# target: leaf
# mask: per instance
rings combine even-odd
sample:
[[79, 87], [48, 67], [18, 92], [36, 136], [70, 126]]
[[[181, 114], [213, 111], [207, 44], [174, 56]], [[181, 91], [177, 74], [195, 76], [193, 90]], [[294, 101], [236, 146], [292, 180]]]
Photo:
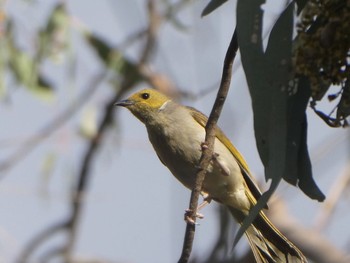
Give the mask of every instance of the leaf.
[[264, 0], [238, 0], [237, 5], [237, 29], [239, 49], [240, 49], [242, 65], [245, 73], [252, 101], [252, 105], [254, 113], [254, 125], [257, 147], [262, 161], [264, 165], [267, 165], [268, 159], [267, 132], [268, 126], [264, 119], [259, 113], [263, 114], [268, 112], [269, 103], [265, 103], [265, 101], [259, 98], [268, 96], [264, 86], [264, 70], [265, 66], [263, 58], [264, 58], [262, 39], [262, 23], [263, 13], [261, 6], [264, 2]]
[[297, 5], [297, 15], [299, 15], [304, 8], [308, 1], [309, 0], [295, 0], [295, 1]]
[[65, 49], [66, 49], [69, 37], [68, 35], [69, 23], [69, 17], [64, 3], [58, 3], [55, 7], [51, 13], [48, 18], [47, 23], [45, 28], [39, 32], [39, 47], [36, 56], [36, 60], [40, 61], [46, 56], [50, 56], [55, 55]]
[[[285, 175], [288, 159], [288, 153], [287, 149], [288, 141], [288, 100], [292, 93], [293, 88], [290, 84], [294, 74], [291, 70], [292, 42], [294, 23], [294, 3], [291, 3], [280, 16], [276, 22], [271, 32], [265, 54], [266, 70], [264, 71], [266, 75], [266, 83], [268, 95], [265, 95], [265, 103], [270, 103], [270, 112], [264, 121], [268, 120], [268, 125], [267, 129], [268, 137], [268, 158], [268, 162], [265, 168], [265, 175], [266, 179], [279, 180]], [[264, 96], [260, 99], [264, 100]]]
[[[237, 26], [238, 42], [241, 55], [242, 64], [246, 77], [251, 96], [254, 115], [254, 127], [257, 146], [260, 157], [265, 167], [268, 165], [268, 124], [264, 121], [266, 116], [261, 115], [270, 113], [269, 103], [266, 103], [266, 99], [269, 99], [267, 90], [268, 86], [263, 81], [265, 77], [263, 73], [264, 71], [264, 57], [262, 41], [262, 30], [263, 12], [260, 6], [265, 2], [262, 0], [238, 0], [236, 13], [237, 17]], [[268, 200], [268, 195], [263, 194], [256, 205], [252, 209], [249, 214], [244, 220], [236, 235], [233, 246], [235, 246], [256, 217], [260, 210], [264, 208]], [[277, 181], [273, 181], [272, 183], [274, 186]]]
[[306, 126], [305, 110], [310, 96], [309, 88], [304, 81], [294, 77], [292, 62], [292, 40], [294, 25], [294, 3], [290, 4], [280, 16], [271, 32], [265, 54], [262, 53], [261, 39], [262, 11], [258, 11], [263, 1], [245, 1], [239, 0], [237, 7], [237, 25], [242, 61], [253, 103], [255, 136], [260, 157], [265, 167], [265, 179], [272, 179], [272, 184], [282, 178], [293, 185], [300, 185], [302, 190], [311, 198], [322, 201], [324, 196], [312, 179], [311, 165], [308, 154], [306, 140], [303, 136]]
[[44, 77], [40, 75], [37, 68], [38, 66], [32, 58], [26, 53], [20, 50], [11, 41], [10, 48], [9, 67], [14, 75], [18, 83], [24, 85], [31, 93], [35, 95], [39, 98], [45, 101], [49, 102], [53, 101], [54, 97], [54, 91], [51, 85]]
[[215, 10], [229, 0], [211, 0], [208, 4], [204, 9], [201, 14], [202, 18], [203, 17], [209, 14]]
[[305, 111], [310, 95], [307, 91], [297, 89], [303, 87], [298, 81], [296, 84], [292, 64], [292, 41], [294, 26], [294, 2], [290, 3], [277, 20], [271, 32], [265, 54], [263, 50], [262, 41], [262, 24], [263, 12], [260, 6], [266, 1], [258, 0], [237, 0], [237, 25], [238, 39], [241, 55], [242, 63], [246, 76], [250, 93], [252, 98], [252, 104], [254, 115], [254, 129], [258, 151], [265, 168], [265, 178], [272, 180], [270, 187], [262, 196], [244, 221], [235, 239], [235, 245], [243, 234], [266, 203], [279, 184], [282, 178], [294, 185], [298, 184], [303, 191], [310, 197], [322, 201], [324, 196], [313, 180], [311, 170], [311, 163], [308, 154], [305, 133], [306, 135], [306, 122]]
[[298, 171], [300, 175], [299, 178], [298, 185], [302, 191], [310, 197], [310, 198], [315, 199], [321, 202], [325, 200], [325, 196], [318, 187], [313, 178], [312, 174], [312, 170], [310, 158], [308, 153], [307, 144], [307, 125], [306, 114], [304, 111], [304, 124], [302, 128], [301, 141], [300, 143], [298, 163], [299, 170]]
[[107, 65], [109, 64], [108, 60], [109, 62], [110, 55], [112, 52], [112, 47], [100, 38], [95, 35], [96, 34], [91, 34], [87, 32], [86, 31], [85, 37], [90, 45], [94, 49], [101, 60]]
[[129, 60], [116, 48], [111, 47], [109, 44], [99, 37], [93, 34], [86, 32], [85, 36], [88, 42], [95, 51], [101, 60], [106, 66], [122, 76], [130, 78], [134, 78], [136, 80], [141, 80], [142, 78], [137, 67], [137, 65]]
[[96, 137], [98, 131], [97, 122], [97, 113], [96, 108], [90, 107], [83, 111], [83, 112], [82, 116], [80, 120], [79, 130], [79, 134], [83, 136], [84, 138], [91, 139]]

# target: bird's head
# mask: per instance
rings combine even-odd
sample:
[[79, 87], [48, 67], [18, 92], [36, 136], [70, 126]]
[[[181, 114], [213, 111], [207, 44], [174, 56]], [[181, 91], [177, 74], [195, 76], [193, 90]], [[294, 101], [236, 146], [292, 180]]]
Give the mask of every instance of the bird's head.
[[139, 120], [146, 124], [150, 119], [155, 117], [157, 114], [166, 104], [170, 99], [165, 95], [153, 89], [144, 89], [133, 94], [128, 98], [118, 102], [114, 104], [117, 106], [121, 106], [125, 107], [131, 111]]

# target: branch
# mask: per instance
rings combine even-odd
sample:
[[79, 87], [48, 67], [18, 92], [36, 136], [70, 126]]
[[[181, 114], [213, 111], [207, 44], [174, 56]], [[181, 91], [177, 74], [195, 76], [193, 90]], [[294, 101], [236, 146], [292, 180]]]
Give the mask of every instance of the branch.
[[65, 221], [54, 225], [44, 230], [31, 240], [28, 242], [28, 246], [24, 249], [15, 262], [18, 263], [23, 263], [28, 262], [28, 260], [30, 256], [36, 248], [40, 246], [42, 243], [55, 234], [67, 228], [67, 222]]
[[350, 254], [347, 254], [337, 248], [321, 234], [319, 230], [310, 228], [307, 228], [298, 222], [288, 211], [285, 204], [281, 198], [275, 197], [271, 201], [270, 209], [267, 211], [270, 218], [277, 228], [291, 240], [296, 246], [300, 248], [307, 257], [314, 262], [322, 263], [326, 263], [330, 262], [335, 263], [343, 263], [350, 262]]
[[[111, 100], [107, 104], [103, 118], [99, 126], [96, 138], [92, 139], [88, 149], [83, 160], [76, 190], [72, 200], [72, 210], [70, 218], [69, 240], [66, 247], [67, 249], [65, 253], [66, 262], [71, 262], [75, 242], [77, 233], [77, 228], [85, 198], [90, 177], [90, 167], [93, 162], [93, 159], [99, 147], [105, 132], [111, 122], [115, 108], [114, 104], [122, 98], [125, 92], [134, 87], [140, 81], [134, 78], [127, 73], [126, 73], [124, 77], [119, 90]], [[147, 38], [143, 51], [140, 56], [139, 62], [137, 65], [139, 72], [144, 64], [148, 63], [154, 49], [155, 38], [158, 27], [157, 14], [155, 9], [154, 0], [148, 0], [149, 20], [149, 26]]]
[[[203, 181], [204, 181], [208, 165], [212, 159], [214, 149], [215, 133], [215, 128], [228, 92], [230, 85], [232, 73], [232, 67], [235, 56], [238, 49], [238, 45], [236, 28], [227, 51], [224, 62], [221, 82], [214, 105], [205, 128], [206, 134], [204, 143], [205, 147], [202, 147], [202, 154], [199, 162], [199, 166], [194, 187], [192, 191], [189, 207], [189, 216], [195, 223], [199, 196], [201, 192]], [[182, 253], [178, 262], [183, 263], [188, 262], [192, 249], [195, 230], [195, 224], [187, 222], [187, 224]]]
[[[36, 249], [48, 238], [59, 232], [64, 232], [68, 234], [68, 239], [67, 243], [50, 251], [44, 255], [44, 259], [48, 261], [59, 254], [64, 255], [65, 262], [72, 262], [73, 249], [76, 239], [78, 225], [85, 200], [90, 178], [90, 168], [104, 135], [112, 120], [115, 107], [112, 105], [123, 97], [125, 92], [131, 89], [141, 81], [132, 77], [133, 75], [126, 72], [119, 87], [115, 89], [119, 91], [113, 97], [107, 104], [96, 136], [90, 142], [87, 150], [83, 158], [78, 178], [77, 185], [71, 200], [71, 212], [67, 220], [65, 220], [45, 230], [34, 238], [24, 250], [20, 257], [19, 263], [27, 262]], [[149, 22], [148, 28], [138, 36], [145, 34], [147, 38], [142, 52], [141, 52], [139, 61], [135, 66], [134, 70], [137, 70], [144, 79], [142, 80], [150, 83], [158, 88], [164, 86], [159, 84], [155, 83], [156, 74], [151, 74], [150, 71], [145, 70], [147, 64], [150, 59], [155, 47], [156, 39], [156, 34], [160, 25], [164, 21], [160, 19], [155, 7], [155, 0], [148, 0]], [[39, 137], [48, 136], [46, 127]], [[87, 90], [86, 95], [92, 95], [92, 90]], [[69, 109], [62, 116], [69, 116]], [[51, 133], [55, 130], [49, 125]], [[128, 40], [132, 41], [139, 38], [136, 37]], [[98, 86], [97, 83], [92, 85], [94, 88]], [[79, 101], [86, 101], [86, 99], [79, 99]], [[2, 167], [0, 163], [0, 172]], [[61, 116], [56, 119], [61, 119]]]
[[319, 231], [324, 228], [326, 224], [330, 221], [330, 219], [336, 208], [337, 204], [339, 204], [340, 200], [344, 193], [349, 187], [350, 183], [350, 163], [348, 163], [345, 168], [343, 172], [335, 181], [327, 196], [327, 198], [323, 204], [322, 205], [323, 209], [319, 211], [319, 213], [316, 218], [315, 227]]

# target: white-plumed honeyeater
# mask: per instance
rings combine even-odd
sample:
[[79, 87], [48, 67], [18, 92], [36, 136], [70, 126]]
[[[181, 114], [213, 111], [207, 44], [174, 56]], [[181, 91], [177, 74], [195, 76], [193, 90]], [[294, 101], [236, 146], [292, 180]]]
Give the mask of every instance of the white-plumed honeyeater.
[[[132, 95], [127, 99], [116, 103], [116, 105], [126, 107], [146, 126], [149, 138], [160, 160], [183, 185], [190, 189], [193, 187], [200, 157], [202, 153], [201, 148], [205, 138], [205, 126], [208, 119], [205, 115], [193, 108], [180, 105], [158, 91], [151, 89], [144, 89]], [[262, 194], [253, 179], [247, 164], [242, 156], [220, 129], [216, 126], [216, 135], [214, 147], [215, 156], [209, 165], [202, 189], [202, 194], [226, 206], [238, 223], [242, 222]], [[298, 263], [307, 261], [299, 249], [280, 232], [268, 219], [262, 210], [245, 232], [257, 263], [288, 262]]]

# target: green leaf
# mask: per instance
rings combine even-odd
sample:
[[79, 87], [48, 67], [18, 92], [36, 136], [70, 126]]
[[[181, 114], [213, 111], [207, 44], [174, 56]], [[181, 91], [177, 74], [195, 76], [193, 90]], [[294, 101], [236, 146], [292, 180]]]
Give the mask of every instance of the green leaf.
[[80, 120], [79, 130], [79, 134], [83, 136], [84, 138], [89, 139], [95, 138], [97, 134], [98, 130], [97, 116], [97, 112], [96, 108], [90, 107], [86, 109], [85, 109]]
[[69, 22], [69, 16], [67, 12], [66, 7], [64, 3], [58, 3], [55, 7], [49, 16], [47, 22], [46, 27], [38, 33], [39, 39], [39, 47], [36, 56], [36, 60], [40, 61], [46, 56], [50, 56], [55, 55], [65, 49], [68, 45], [69, 35], [68, 36]]
[[137, 65], [125, 57], [123, 55], [120, 51], [116, 48], [111, 47], [108, 43], [96, 35], [85, 32], [85, 36], [88, 42], [95, 51], [100, 59], [106, 66], [122, 76], [126, 76], [129, 78], [133, 78], [136, 80], [141, 80], [142, 78], [137, 67]]
[[271, 32], [265, 54], [262, 50], [261, 30], [262, 24], [262, 12], [260, 8], [263, 1], [247, 1], [239, 0], [237, 6], [237, 25], [242, 61], [253, 103], [255, 136], [260, 157], [264, 165], [266, 179], [272, 179], [272, 184], [282, 178], [293, 185], [298, 185], [309, 197], [322, 201], [324, 196], [312, 179], [311, 165], [307, 149], [306, 138], [302, 137], [306, 128], [305, 110], [310, 96], [309, 88], [305, 87], [305, 82], [294, 77], [292, 61], [292, 41], [294, 25], [294, 3], [290, 4], [280, 16]]
[[[312, 174], [312, 170], [310, 158], [308, 153], [307, 144], [307, 123], [306, 114], [304, 111], [304, 122], [302, 126], [299, 150], [298, 166], [299, 170], [298, 171], [300, 176], [299, 177], [298, 185], [303, 192], [311, 198], [320, 201], [324, 201], [325, 197], [317, 185], [313, 178]], [[303, 88], [302, 84], [300, 87]]]
[[42, 100], [49, 102], [52, 102], [54, 98], [54, 91], [52, 86], [44, 77], [40, 75], [36, 61], [32, 58], [26, 53], [16, 47], [12, 39], [10, 39], [9, 44], [9, 67], [18, 83], [22, 84], [28, 90], [33, 94]]
[[262, 35], [263, 12], [260, 6], [266, 1], [258, 0], [237, 0], [237, 31], [242, 63], [246, 76], [250, 93], [252, 98], [252, 104], [254, 115], [254, 129], [258, 151], [265, 168], [265, 178], [272, 180], [270, 187], [262, 196], [244, 221], [235, 239], [235, 245], [243, 234], [266, 203], [279, 184], [282, 178], [288, 182], [299, 186], [309, 197], [322, 201], [324, 196], [312, 179], [311, 164], [307, 150], [306, 137], [306, 120], [305, 109], [310, 96], [308, 89], [301, 90], [305, 86], [305, 82], [298, 82], [294, 75], [292, 60], [292, 42], [294, 26], [294, 2], [290, 3], [277, 20], [271, 32], [265, 53], [263, 52]]
[[[266, 84], [264, 70], [265, 65], [264, 60], [264, 56], [262, 40], [262, 34], [263, 12], [260, 6], [266, 1], [260, 0], [238, 0], [237, 5], [237, 28], [238, 42], [241, 55], [242, 66], [243, 66], [252, 100], [252, 104], [254, 115], [254, 127], [257, 146], [260, 157], [265, 167], [267, 167], [269, 161], [268, 156], [269, 149], [268, 132], [268, 115], [270, 111], [270, 103], [266, 103], [269, 98], [268, 85]], [[233, 246], [235, 246], [256, 217], [261, 209], [265, 207], [269, 197], [275, 189], [270, 187], [269, 194], [263, 194], [249, 214], [244, 220], [239, 230], [236, 235]], [[279, 181], [275, 180], [271, 184], [277, 187]]]
[[85, 37], [91, 46], [96, 52], [99, 57], [104, 63], [104, 64], [108, 65], [109, 63], [110, 56], [112, 52], [112, 47], [103, 40], [94, 34], [88, 33], [89, 32], [85, 32]]
[[209, 14], [215, 10], [229, 0], [211, 0], [208, 4], [204, 9], [201, 14], [202, 18], [203, 17]]

